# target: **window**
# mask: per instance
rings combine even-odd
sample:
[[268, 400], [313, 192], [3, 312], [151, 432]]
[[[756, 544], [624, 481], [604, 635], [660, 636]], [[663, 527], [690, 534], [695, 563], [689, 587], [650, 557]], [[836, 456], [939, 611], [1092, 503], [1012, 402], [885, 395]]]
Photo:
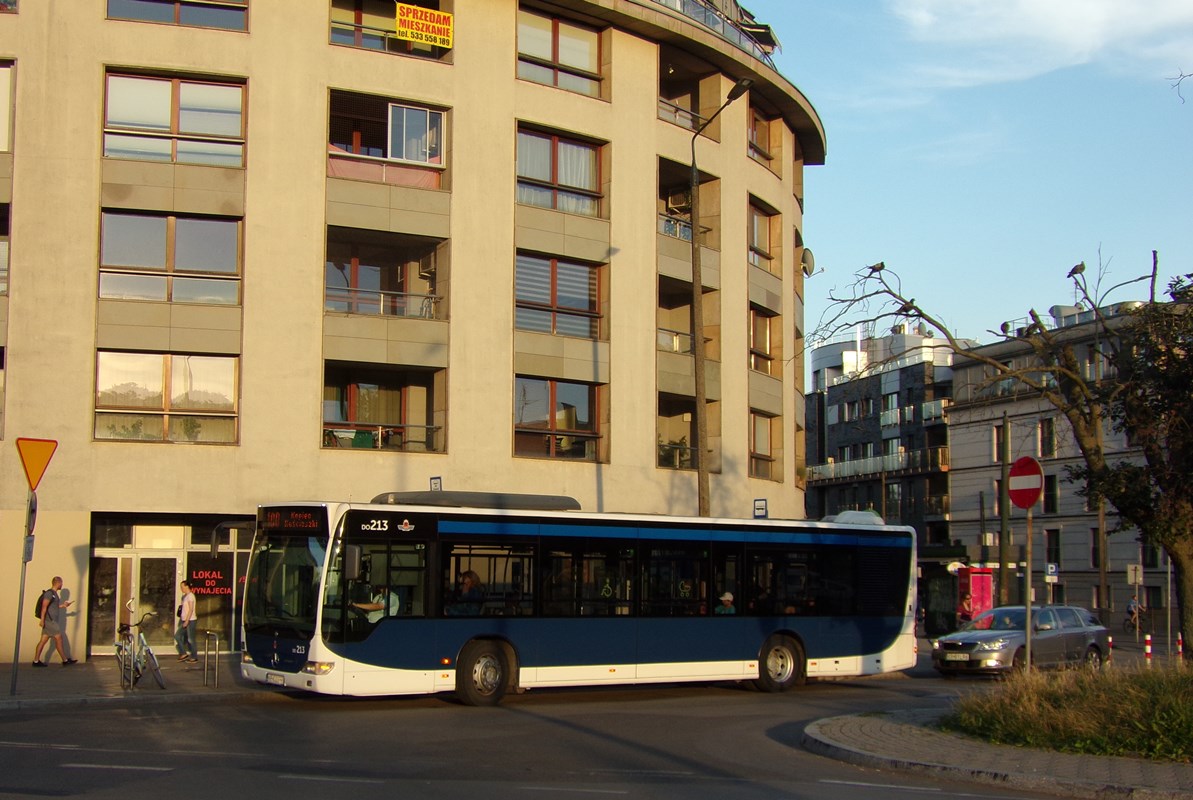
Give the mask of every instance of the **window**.
[[[782, 364], [776, 363], [774, 347], [778, 342], [777, 322], [779, 318], [760, 308], [751, 305], [749, 311], [750, 331], [749, 360], [751, 369], [777, 378]], [[846, 411], [846, 421], [856, 417], [856, 406], [851, 417], [848, 405]]]
[[1043, 510], [1045, 514], [1054, 514], [1058, 513], [1059, 507], [1059, 481], [1057, 475], [1044, 475], [1043, 498]]
[[752, 412], [750, 416], [751, 424], [750, 465], [750, 477], [766, 479], [773, 479], [775, 463], [773, 448], [773, 440], [774, 418], [757, 413]]
[[1044, 529], [1045, 557], [1046, 564], [1056, 564], [1059, 571], [1061, 562], [1061, 531], [1058, 529]]
[[661, 544], [646, 549], [642, 611], [643, 616], [697, 616], [709, 613], [707, 591], [708, 584], [707, 565], [707, 545], [686, 544]]
[[516, 293], [516, 329], [593, 339], [598, 338], [600, 333], [600, 314], [599, 267], [519, 252], [516, 259], [515, 285]]
[[329, 362], [325, 366], [323, 401], [323, 431], [322, 444], [323, 448], [376, 449], [415, 452], [437, 452], [441, 450], [441, 430], [435, 408], [436, 387], [442, 384], [442, 371]]
[[565, 21], [521, 10], [518, 15], [518, 77], [527, 80], [594, 97], [599, 96], [601, 87], [599, 35], [598, 31]]
[[1143, 542], [1140, 547], [1141, 555], [1141, 563], [1145, 569], [1156, 569], [1160, 567], [1160, 548], [1155, 543], [1149, 542]]
[[[437, 58], [447, 50], [435, 45], [398, 38], [396, 34], [395, 6], [393, 0], [331, 0], [331, 15], [330, 42], [335, 45], [354, 47], [425, 58]], [[405, 4], [439, 11], [439, 4], [433, 0], [403, 0]]]
[[768, 166], [772, 158], [770, 151], [770, 130], [771, 122], [756, 109], [752, 107], [750, 113], [748, 136], [748, 150], [750, 157]]
[[18, 0], [0, 0], [0, 13], [15, 13], [18, 9]]
[[4, 202], [0, 207], [0, 296], [7, 294], [8, 288], [9, 255], [10, 247], [9, 243], [10, 229], [10, 206]]
[[247, 30], [247, 12], [248, 0], [107, 0], [107, 16], [111, 19], [118, 19], [165, 23], [186, 26], [242, 31]]
[[394, 102], [384, 98], [332, 90], [330, 99], [328, 176], [435, 189], [441, 187], [444, 157], [445, 112], [437, 110]]
[[[14, 103], [13, 81], [14, 69], [12, 62], [0, 62], [0, 152], [9, 152], [11, 148], [12, 118]], [[4, 10], [1, 5], [0, 10]]]
[[1003, 450], [1004, 434], [1004, 426], [1000, 424], [993, 426], [993, 461], [997, 462], [1001, 461], [1001, 455]]
[[[534, 613], [534, 589], [536, 584], [534, 547], [528, 543], [492, 544], [460, 544], [442, 545], [450, 548], [450, 555], [444, 559], [444, 573], [441, 577], [441, 584], [445, 589], [442, 602], [444, 613], [449, 616], [496, 616], [529, 615]], [[465, 590], [463, 577], [466, 573], [475, 583]]]
[[5, 389], [5, 348], [0, 345], [0, 437], [3, 437], [3, 428]]
[[599, 436], [597, 387], [587, 384], [518, 376], [515, 380], [514, 411], [515, 415], [514, 434], [515, 456], [594, 461], [599, 460]]
[[1039, 420], [1039, 449], [1041, 457], [1050, 457], [1055, 456], [1056, 452], [1055, 429], [1055, 418], [1047, 417]]
[[99, 285], [99, 298], [227, 305], [237, 305], [240, 301], [241, 222], [235, 219], [144, 214], [104, 211], [101, 215], [101, 243]]
[[178, 79], [109, 74], [107, 78], [107, 101], [104, 135], [104, 157], [143, 160], [231, 167], [242, 167], [244, 159], [244, 86], [226, 83], [200, 82]]
[[518, 184], [517, 199], [519, 203], [590, 216], [598, 216], [600, 211], [600, 182], [598, 158], [600, 148], [596, 145], [551, 134], [523, 129], [518, 131], [517, 164]]
[[771, 227], [772, 215], [767, 211], [756, 205], [751, 203], [748, 210], [749, 219], [748, 224], [748, 234], [749, 238], [747, 259], [750, 264], [768, 270], [777, 269], [778, 265], [772, 266]]
[[1101, 541], [1098, 528], [1093, 526], [1090, 530], [1090, 566], [1095, 569], [1100, 567], [1101, 561]]
[[436, 294], [437, 252], [440, 242], [429, 238], [331, 226], [328, 230], [325, 266], [325, 312], [436, 319], [441, 317], [441, 298]]
[[95, 439], [210, 443], [236, 443], [237, 436], [238, 358], [227, 357], [134, 352], [99, 351], [97, 356]]

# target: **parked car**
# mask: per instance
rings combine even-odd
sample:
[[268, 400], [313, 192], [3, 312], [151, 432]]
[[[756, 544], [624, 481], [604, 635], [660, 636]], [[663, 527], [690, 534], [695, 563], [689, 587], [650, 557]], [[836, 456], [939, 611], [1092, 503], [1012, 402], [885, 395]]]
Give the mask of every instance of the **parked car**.
[[[1004, 606], [985, 611], [957, 631], [937, 638], [932, 643], [932, 657], [935, 668], [946, 676], [965, 673], [995, 673], [1022, 669], [1026, 659], [1026, 640], [1024, 631], [1026, 611], [1024, 606]], [[1092, 613], [1085, 609], [1072, 606], [1032, 606], [1032, 665], [1049, 668], [1084, 665], [1098, 670], [1109, 653], [1109, 632]]]

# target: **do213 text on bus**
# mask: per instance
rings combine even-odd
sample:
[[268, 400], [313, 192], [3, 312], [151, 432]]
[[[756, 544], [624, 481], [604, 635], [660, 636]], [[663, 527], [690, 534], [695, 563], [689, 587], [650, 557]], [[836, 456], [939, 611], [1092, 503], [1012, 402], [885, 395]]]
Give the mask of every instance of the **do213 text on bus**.
[[493, 705], [508, 692], [547, 687], [698, 681], [752, 680], [765, 691], [784, 691], [815, 676], [854, 676], [902, 670], [914, 665], [915, 536], [912, 528], [796, 521], [683, 518], [511, 508], [515, 501], [482, 508], [413, 504], [400, 493], [388, 493], [369, 503], [307, 503], [259, 507], [255, 542], [245, 581], [243, 676], [261, 683], [328, 694], [367, 696], [453, 692], [467, 705]]

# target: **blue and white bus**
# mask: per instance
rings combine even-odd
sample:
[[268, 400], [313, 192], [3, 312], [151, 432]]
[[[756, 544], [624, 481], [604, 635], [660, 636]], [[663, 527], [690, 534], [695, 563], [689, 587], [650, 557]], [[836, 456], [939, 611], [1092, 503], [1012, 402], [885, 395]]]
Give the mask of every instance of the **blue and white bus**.
[[764, 691], [783, 691], [818, 676], [858, 676], [905, 669], [914, 665], [915, 537], [912, 528], [777, 520], [740, 520], [584, 513], [567, 497], [435, 492], [383, 494], [370, 503], [296, 503], [259, 507], [255, 545], [246, 573], [242, 674], [260, 683], [338, 695], [370, 696], [454, 692], [466, 705], [496, 705], [507, 692], [546, 687], [700, 681], [753, 681]]

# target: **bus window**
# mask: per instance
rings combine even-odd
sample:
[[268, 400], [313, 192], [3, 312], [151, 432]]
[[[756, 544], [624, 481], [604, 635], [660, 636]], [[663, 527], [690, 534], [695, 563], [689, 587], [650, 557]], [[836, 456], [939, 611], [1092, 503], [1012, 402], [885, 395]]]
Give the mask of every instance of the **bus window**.
[[[450, 616], [495, 616], [528, 615], [533, 613], [534, 558], [530, 545], [521, 543], [505, 545], [461, 544], [450, 545], [450, 555], [443, 562], [447, 568], [443, 577], [444, 587], [444, 611]], [[475, 574], [479, 583], [479, 591], [475, 596], [461, 597], [461, 577], [466, 573]]]
[[692, 616], [710, 613], [705, 572], [708, 550], [704, 543], [694, 543], [687, 545], [669, 543], [656, 545], [646, 550], [646, 568], [647, 580], [643, 602], [643, 614], [650, 616]]
[[714, 544], [713, 557], [713, 577], [712, 594], [714, 598], [718, 598], [725, 592], [730, 592], [739, 600], [744, 599], [740, 586], [740, 546], [729, 549], [725, 545], [718, 546]]
[[574, 557], [570, 551], [551, 550], [545, 552], [543, 556], [544, 577], [542, 591], [542, 606], [544, 615], [553, 616], [576, 616], [576, 572], [573, 565]]
[[633, 550], [598, 542], [590, 542], [580, 556], [579, 563], [580, 614], [586, 616], [603, 616], [626, 615], [632, 614]]

